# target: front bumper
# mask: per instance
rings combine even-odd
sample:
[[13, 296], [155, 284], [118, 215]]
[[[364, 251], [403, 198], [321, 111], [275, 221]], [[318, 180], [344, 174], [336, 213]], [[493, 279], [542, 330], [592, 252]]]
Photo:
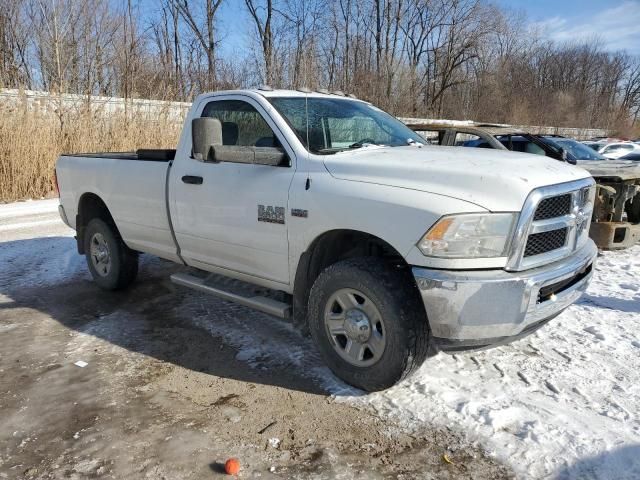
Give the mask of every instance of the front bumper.
[[531, 332], [560, 313], [579, 298], [586, 289], [592, 276], [592, 267], [597, 255], [597, 247], [590, 239], [583, 248], [569, 257], [541, 267], [521, 272], [509, 272], [502, 270], [464, 271], [447, 271], [413, 267], [413, 273], [424, 303], [434, 343], [442, 350], [460, 350], [485, 347], [510, 341]]

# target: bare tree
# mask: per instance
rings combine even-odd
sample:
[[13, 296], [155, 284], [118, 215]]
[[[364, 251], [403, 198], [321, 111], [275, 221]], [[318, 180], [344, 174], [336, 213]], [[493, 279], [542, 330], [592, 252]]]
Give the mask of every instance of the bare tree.
[[24, 1], [20, 0], [0, 0], [0, 87], [25, 87], [30, 88], [32, 83], [30, 67], [28, 63], [27, 53], [29, 38], [29, 34], [22, 16]]
[[131, 0], [0, 0], [0, 87], [29, 87], [61, 93], [80, 93], [90, 102], [93, 94], [185, 100], [204, 90], [250, 86], [262, 81], [279, 87], [304, 86], [344, 90], [371, 101], [397, 115], [438, 116], [510, 123], [609, 128], [627, 131], [637, 127], [640, 114], [640, 60], [624, 52], [611, 52], [596, 38], [564, 43], [555, 42], [530, 27], [526, 17], [485, 0], [244, 0], [243, 8], [248, 14], [248, 29], [256, 41], [253, 46], [231, 45], [220, 33], [224, 28], [219, 12], [223, 0], [160, 0], [157, 10]]
[[216, 15], [223, 0], [200, 0], [200, 10], [204, 10], [203, 21], [199, 20], [198, 15], [191, 5], [194, 3], [187, 0], [174, 0], [174, 4], [190, 29], [195, 36], [206, 56], [207, 64], [207, 80], [205, 87], [213, 90], [216, 86], [216, 50], [218, 42], [215, 26], [216, 22]]
[[253, 20], [261, 47], [265, 70], [265, 82], [270, 85], [274, 84], [274, 71], [273, 66], [274, 62], [273, 39], [272, 23], [274, 14], [274, 7], [273, 0], [264, 0], [264, 4], [259, 0], [245, 0], [246, 7]]
[[618, 113], [618, 118], [623, 118], [628, 114], [631, 118], [631, 126], [635, 127], [640, 117], [640, 55], [629, 59], [625, 69], [624, 76], [622, 83], [622, 88], [620, 105]]

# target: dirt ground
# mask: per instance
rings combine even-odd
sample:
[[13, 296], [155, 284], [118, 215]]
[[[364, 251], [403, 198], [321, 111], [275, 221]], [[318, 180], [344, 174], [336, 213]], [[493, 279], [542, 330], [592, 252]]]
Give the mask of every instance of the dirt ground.
[[[17, 253], [0, 271], [0, 478], [24, 479], [137, 478], [167, 479], [224, 477], [222, 462], [231, 456], [241, 459], [241, 478], [412, 478], [512, 478], [511, 472], [449, 430], [424, 426], [424, 431], [409, 435], [387, 420], [351, 406], [339, 395], [328, 395], [325, 383], [307, 371], [323, 368], [311, 344], [285, 324], [244, 308], [171, 285], [167, 276], [180, 267], [145, 257], [138, 282], [128, 292], [103, 293], [90, 281], [79, 262], [74, 273], [53, 284], [36, 281], [39, 275], [50, 277], [48, 256], [17, 254], [44, 248], [54, 259], [73, 245], [73, 238], [51, 237], [0, 243], [0, 248], [15, 248]], [[287, 340], [276, 345], [291, 345], [290, 351], [279, 353], [265, 340], [270, 332]], [[251, 355], [250, 345], [253, 341], [267, 343], [266, 348]], [[345, 386], [345, 395], [363, 394]], [[84, 369], [73, 364], [79, 360], [89, 363]], [[274, 355], [259, 354], [273, 349]]]

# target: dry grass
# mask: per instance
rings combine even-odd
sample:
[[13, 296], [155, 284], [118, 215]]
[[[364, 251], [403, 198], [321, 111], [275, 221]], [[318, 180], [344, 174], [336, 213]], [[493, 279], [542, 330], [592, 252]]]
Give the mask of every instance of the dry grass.
[[175, 148], [182, 126], [181, 121], [171, 120], [168, 115], [159, 115], [151, 119], [127, 115], [123, 112], [107, 115], [97, 112], [71, 110], [45, 113], [31, 110], [19, 105], [0, 105], [0, 203], [30, 198], [50, 197], [54, 192], [54, 167], [56, 159], [62, 153], [110, 151], [130, 151], [139, 148]]

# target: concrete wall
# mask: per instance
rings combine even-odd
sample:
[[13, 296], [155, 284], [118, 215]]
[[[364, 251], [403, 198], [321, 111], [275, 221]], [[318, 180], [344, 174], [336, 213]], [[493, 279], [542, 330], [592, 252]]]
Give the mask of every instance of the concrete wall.
[[[170, 118], [175, 118], [176, 122], [182, 122], [191, 104], [187, 102], [173, 102], [156, 100], [136, 99], [126, 99], [115, 97], [92, 96], [69, 94], [57, 95], [39, 91], [8, 89], [0, 89], [0, 104], [7, 105], [25, 105], [31, 109], [54, 113], [61, 107], [66, 110], [73, 109], [83, 110], [89, 108], [97, 113], [103, 112], [107, 114], [114, 112], [125, 112], [138, 116], [147, 116], [152, 120], [154, 116], [166, 115]], [[542, 126], [517, 126], [533, 133], [550, 134], [557, 134], [578, 139], [586, 139], [598, 136], [608, 136], [608, 131], [600, 129], [588, 129]], [[469, 125], [474, 123], [469, 121], [403, 118], [399, 119], [406, 123], [414, 123], [427, 122], [448, 123], [452, 125]]]
[[76, 109], [81, 110], [91, 109], [93, 112], [106, 114], [118, 112], [126, 112], [136, 116], [145, 116], [151, 118], [160, 115], [166, 115], [170, 118], [175, 118], [176, 122], [182, 122], [191, 104], [186, 102], [171, 102], [155, 100], [137, 99], [127, 99], [115, 97], [92, 96], [69, 94], [57, 95], [39, 91], [8, 89], [0, 89], [0, 104], [4, 105], [27, 106], [27, 108], [45, 113], [54, 113], [61, 108], [67, 111]]

